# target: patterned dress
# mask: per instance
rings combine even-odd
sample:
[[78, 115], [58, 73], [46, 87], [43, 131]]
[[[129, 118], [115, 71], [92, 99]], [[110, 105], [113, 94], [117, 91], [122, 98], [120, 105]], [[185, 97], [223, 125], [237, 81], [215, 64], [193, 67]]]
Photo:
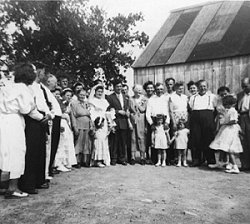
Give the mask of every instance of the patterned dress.
[[91, 154], [91, 140], [89, 135], [89, 131], [91, 127], [91, 122], [90, 117], [89, 106], [87, 102], [74, 101], [71, 105], [71, 113], [72, 125], [74, 129], [75, 130], [79, 130], [79, 135], [77, 138], [75, 148], [76, 155], [81, 154], [87, 155]]

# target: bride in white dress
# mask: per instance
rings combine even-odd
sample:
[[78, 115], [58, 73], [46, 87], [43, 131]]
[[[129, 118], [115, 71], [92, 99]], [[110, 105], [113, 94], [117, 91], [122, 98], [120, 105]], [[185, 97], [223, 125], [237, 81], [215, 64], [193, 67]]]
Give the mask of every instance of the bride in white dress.
[[97, 84], [99, 85], [94, 86], [91, 91], [89, 96], [90, 112], [91, 119], [94, 123], [96, 119], [104, 121], [102, 127], [97, 129], [95, 133], [94, 142], [94, 147], [92, 155], [92, 159], [97, 162], [97, 166], [100, 167], [110, 166], [110, 156], [108, 144], [108, 134], [109, 134], [106, 116], [108, 112], [106, 112], [108, 108], [109, 104], [107, 100], [105, 98], [104, 90], [104, 86], [101, 84]]

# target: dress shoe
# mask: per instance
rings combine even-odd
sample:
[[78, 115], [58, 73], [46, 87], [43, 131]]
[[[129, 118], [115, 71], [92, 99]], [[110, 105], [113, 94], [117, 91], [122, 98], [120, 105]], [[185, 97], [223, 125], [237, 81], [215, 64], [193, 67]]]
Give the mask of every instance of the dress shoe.
[[102, 168], [104, 168], [106, 166], [100, 162], [98, 162], [97, 165], [97, 167]]
[[130, 163], [131, 165], [135, 165], [135, 160], [133, 158]]
[[17, 199], [24, 198], [29, 196], [27, 193], [23, 192], [19, 192], [13, 191], [15, 192], [7, 191], [5, 194], [5, 199]]
[[116, 162], [112, 161], [111, 164], [112, 166], [116, 166]]
[[30, 194], [38, 194], [38, 190], [36, 189], [28, 189], [30, 190], [26, 189], [28, 190], [22, 189], [23, 192]]
[[80, 169], [81, 167], [81, 165], [80, 164], [76, 164], [76, 165], [71, 166], [75, 168], [77, 169]]
[[60, 171], [56, 169], [57, 170], [53, 170], [52, 173], [55, 174], [59, 174], [60, 172]]
[[140, 164], [144, 166], [146, 163], [146, 162], [143, 158], [140, 163]]
[[47, 182], [43, 184], [38, 187], [38, 189], [48, 189], [49, 187], [49, 183]]
[[240, 168], [239, 169], [239, 170], [244, 172], [249, 171], [250, 171], [250, 168], [242, 167]]
[[120, 165], [127, 166], [127, 162], [124, 161], [120, 163], [122, 164]]
[[69, 172], [70, 170], [66, 168], [66, 167], [62, 165], [63, 166], [61, 166], [56, 169], [62, 172]]

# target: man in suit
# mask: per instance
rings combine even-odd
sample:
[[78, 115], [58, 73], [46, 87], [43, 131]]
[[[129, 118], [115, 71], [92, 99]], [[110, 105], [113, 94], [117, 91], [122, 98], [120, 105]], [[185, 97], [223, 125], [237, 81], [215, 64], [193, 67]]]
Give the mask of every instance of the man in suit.
[[243, 152], [241, 156], [240, 155], [241, 165], [241, 170], [246, 171], [246, 170], [250, 170], [250, 113], [249, 115], [250, 109], [250, 81], [249, 77], [247, 77], [242, 80], [241, 86], [243, 90], [243, 91], [237, 94], [237, 104], [236, 108], [238, 111], [240, 116], [239, 117], [239, 123], [241, 127], [243, 135], [243, 142], [242, 140]]
[[115, 133], [111, 133], [110, 138], [110, 149], [111, 161], [111, 165], [116, 165], [117, 162], [122, 164], [123, 165], [127, 165], [126, 158], [126, 150], [127, 144], [126, 146], [128, 127], [128, 123], [129, 111], [128, 113], [129, 105], [129, 99], [123, 94], [122, 93], [122, 81], [120, 80], [114, 80], [113, 85], [114, 89], [114, 93], [111, 93], [113, 94], [107, 96], [107, 100], [110, 104], [109, 109], [114, 108], [116, 113], [116, 117], [115, 121], [117, 126], [116, 125], [116, 129]]

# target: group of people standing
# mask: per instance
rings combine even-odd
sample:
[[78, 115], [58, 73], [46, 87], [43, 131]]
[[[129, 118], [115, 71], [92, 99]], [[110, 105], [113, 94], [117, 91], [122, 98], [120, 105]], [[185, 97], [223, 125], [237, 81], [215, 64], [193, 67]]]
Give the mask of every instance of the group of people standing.
[[[134, 166], [138, 160], [141, 165], [150, 164], [163, 167], [167, 165], [188, 166], [187, 157], [189, 148], [191, 152], [191, 166], [200, 166], [205, 164], [212, 169], [225, 164], [225, 171], [229, 173], [239, 173], [235, 155], [240, 154], [241, 166], [242, 170], [250, 170], [250, 119], [249, 115], [250, 103], [250, 78], [243, 78], [242, 83], [243, 91], [236, 96], [230, 94], [230, 89], [224, 86], [219, 88], [217, 96], [211, 93], [205, 80], [194, 82], [190, 81], [187, 85], [190, 95], [188, 96], [184, 94], [185, 83], [176, 81], [172, 78], [165, 79], [166, 90], [164, 94], [164, 85], [160, 83], [147, 82], [142, 85], [136, 84], [133, 88], [133, 96], [128, 95], [128, 86], [118, 79], [113, 80], [113, 90], [112, 94], [106, 94], [103, 83], [98, 79], [90, 90], [85, 89], [84, 83], [76, 82], [71, 89], [66, 77], [61, 78], [59, 85], [56, 77], [48, 72], [45, 65], [41, 63], [34, 64], [28, 63], [21, 63], [14, 68], [14, 82], [9, 81], [2, 75], [0, 82], [0, 160], [1, 179], [0, 193], [5, 194], [5, 198], [21, 198], [26, 197], [30, 194], [37, 194], [39, 189], [47, 189], [54, 174], [61, 172], [68, 172], [73, 168], [77, 168], [94, 166], [102, 168], [111, 165], [121, 164], [125, 166], [129, 163]], [[219, 162], [215, 157], [215, 150], [220, 151]], [[4, 174], [8, 176], [4, 182], [3, 178]]]

